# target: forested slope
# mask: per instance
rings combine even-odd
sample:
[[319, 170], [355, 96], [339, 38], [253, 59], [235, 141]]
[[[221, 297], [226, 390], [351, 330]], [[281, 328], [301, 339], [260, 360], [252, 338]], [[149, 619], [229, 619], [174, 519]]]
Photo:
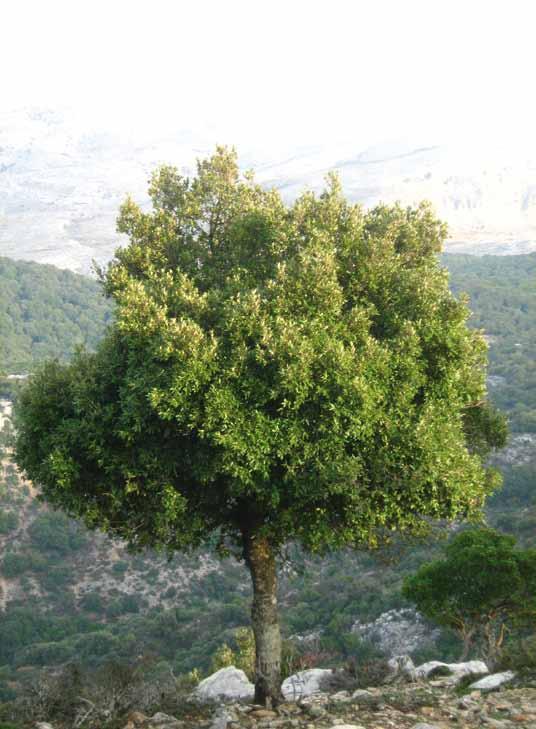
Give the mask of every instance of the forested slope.
[[14, 260], [0, 257], [0, 373], [11, 374], [27, 372], [38, 362], [48, 358], [67, 359], [78, 344], [93, 348], [102, 335], [111, 314], [111, 305], [102, 295], [98, 283], [94, 280], [52, 266]]
[[468, 293], [472, 310], [471, 325], [485, 330], [489, 343], [489, 354], [490, 394], [495, 404], [509, 416], [511, 430], [515, 432], [536, 432], [536, 254], [515, 256], [491, 256], [445, 255], [443, 260], [450, 273], [452, 289], [457, 294]]
[[[232, 643], [234, 629], [248, 624], [250, 592], [246, 571], [232, 558], [221, 564], [205, 554], [177, 555], [170, 564], [156, 554], [134, 556], [100, 536], [91, 535], [59, 513], [50, 512], [34, 500], [30, 486], [19, 479], [4, 447], [3, 467], [0, 471], [0, 701], [12, 695], [21, 682], [31, 680], [40, 667], [74, 660], [93, 667], [111, 659], [131, 661], [144, 654], [166, 662], [177, 675], [195, 668], [207, 671], [216, 648], [225, 640]], [[512, 437], [509, 448], [497, 459], [506, 481], [503, 489], [490, 499], [488, 517], [492, 524], [519, 536], [524, 544], [536, 545], [536, 254], [507, 257], [444, 256], [455, 293], [469, 293], [473, 325], [485, 329], [490, 339], [490, 394], [497, 405], [506, 411], [511, 421]], [[293, 555], [292, 568], [282, 565], [281, 595], [283, 631], [303, 653], [305, 662], [318, 660], [333, 664], [370, 651], [350, 632], [355, 620], [370, 621], [389, 609], [405, 607], [400, 594], [401, 576], [428, 558], [434, 548], [409, 545], [395, 561], [392, 554], [374, 556], [346, 553], [322, 559]], [[91, 348], [99, 338], [111, 313], [95, 282], [47, 267], [0, 260], [0, 311], [9, 310], [10, 328], [1, 328], [6, 370], [30, 369], [35, 362], [52, 355], [66, 358], [77, 342], [85, 341]], [[451, 636], [443, 633], [441, 646], [432, 650], [420, 649], [419, 658], [455, 657], [458, 649]]]

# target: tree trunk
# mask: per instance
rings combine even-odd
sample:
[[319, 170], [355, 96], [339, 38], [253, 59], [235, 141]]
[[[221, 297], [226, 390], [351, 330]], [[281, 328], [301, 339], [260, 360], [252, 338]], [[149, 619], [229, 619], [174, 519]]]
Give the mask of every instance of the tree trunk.
[[465, 624], [459, 631], [459, 632], [463, 642], [463, 649], [459, 659], [460, 663], [466, 661], [469, 655], [473, 643], [475, 632], [475, 628], [467, 627]]
[[278, 618], [276, 589], [277, 583], [275, 555], [272, 547], [266, 538], [245, 534], [244, 541], [246, 562], [251, 574], [253, 589], [252, 616], [252, 625], [255, 638], [256, 650], [255, 702], [264, 706], [273, 707], [282, 701], [281, 686], [281, 639]]
[[492, 617], [488, 621], [484, 627], [485, 644], [484, 651], [486, 662], [490, 671], [494, 671], [499, 658], [505, 635], [505, 627], [504, 623], [500, 623]]

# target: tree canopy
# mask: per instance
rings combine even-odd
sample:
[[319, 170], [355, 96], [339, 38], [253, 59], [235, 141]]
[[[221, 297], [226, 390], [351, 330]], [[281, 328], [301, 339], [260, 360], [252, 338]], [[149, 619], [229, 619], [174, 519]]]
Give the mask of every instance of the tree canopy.
[[429, 618], [458, 632], [464, 641], [464, 658], [474, 645], [479, 645], [484, 657], [493, 665], [497, 659], [503, 640], [506, 627], [514, 618], [536, 614], [536, 550], [523, 550], [516, 548], [514, 537], [488, 529], [475, 529], [462, 532], [454, 537], [446, 547], [444, 558], [422, 565], [416, 573], [405, 580], [403, 592], [406, 597], [415, 603], [420, 612]]
[[[367, 212], [345, 200], [337, 178], [331, 175], [321, 196], [307, 191], [288, 207], [276, 191], [261, 188], [250, 175], [240, 176], [235, 153], [220, 147], [212, 158], [199, 162], [196, 178], [183, 178], [174, 168], [163, 167], [154, 174], [149, 190], [154, 209], [146, 213], [130, 199], [122, 207], [117, 228], [131, 239], [101, 275], [104, 290], [116, 303], [116, 318], [96, 353], [79, 353], [69, 366], [50, 362], [33, 377], [18, 403], [16, 459], [51, 502], [139, 548], [150, 545], [171, 551], [201, 544], [209, 534], [219, 533], [222, 544], [235, 544], [245, 555], [257, 595], [275, 595], [275, 553], [284, 542], [294, 539], [310, 550], [375, 544], [394, 530], [420, 531], [433, 519], [451, 519], [477, 515], [496, 480], [481, 461], [490, 446], [504, 443], [504, 424], [485, 403], [486, 345], [480, 333], [467, 328], [468, 307], [449, 292], [447, 274], [437, 259], [446, 231], [426, 203], [414, 208], [381, 205]], [[253, 625], [278, 623], [274, 614], [255, 620]], [[269, 641], [277, 652], [278, 637], [273, 631]], [[255, 630], [258, 653], [263, 630]]]

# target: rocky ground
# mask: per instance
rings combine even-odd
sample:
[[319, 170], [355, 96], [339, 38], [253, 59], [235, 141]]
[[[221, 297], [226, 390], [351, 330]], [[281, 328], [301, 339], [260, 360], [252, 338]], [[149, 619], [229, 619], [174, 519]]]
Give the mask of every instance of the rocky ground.
[[[177, 707], [176, 716], [160, 712], [148, 716], [139, 711], [133, 711], [112, 725], [118, 729], [448, 729], [476, 729], [480, 727], [495, 729], [536, 729], [536, 681], [517, 677], [513, 672], [491, 674], [480, 660], [456, 664], [447, 664], [434, 661], [415, 668], [407, 656], [389, 665], [393, 670], [383, 686], [340, 690], [340, 684], [346, 682], [349, 686], [349, 676], [343, 672], [326, 669], [310, 669], [291, 676], [283, 682], [282, 691], [285, 702], [272, 709], [250, 703], [254, 688], [242, 671], [231, 666], [221, 669], [207, 678]], [[34, 729], [59, 729], [45, 722], [37, 722]], [[84, 722], [77, 721], [73, 726], [87, 726]], [[338, 690], [326, 690], [331, 686]]]
[[331, 694], [321, 693], [295, 703], [284, 703], [273, 711], [250, 704], [235, 703], [217, 708], [205, 717], [175, 719], [161, 712], [150, 718], [139, 712], [129, 714], [124, 729], [275, 729], [359, 729], [450, 729], [470, 729], [478, 727], [536, 729], [536, 688], [505, 689], [491, 693], [473, 691], [461, 696], [442, 679], [425, 685], [417, 683], [399, 687], [384, 687]]

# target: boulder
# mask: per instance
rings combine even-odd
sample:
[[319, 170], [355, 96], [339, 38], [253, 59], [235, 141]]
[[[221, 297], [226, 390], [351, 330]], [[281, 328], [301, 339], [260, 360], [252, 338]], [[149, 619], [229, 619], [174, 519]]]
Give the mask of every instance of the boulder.
[[452, 683], [456, 683], [466, 676], [472, 675], [476, 676], [489, 673], [489, 669], [487, 668], [486, 664], [481, 661], [470, 661], [458, 663], [452, 663], [448, 664], [440, 661], [430, 661], [415, 668], [415, 677], [418, 679], [426, 679], [441, 676], [449, 677]]
[[147, 729], [181, 729], [183, 723], [175, 718], [162, 712], [155, 713], [148, 721]]
[[213, 717], [211, 722], [210, 729], [226, 729], [228, 724], [232, 721], [236, 720], [237, 717], [233, 714], [227, 711], [225, 707], [219, 707], [216, 711]]
[[389, 673], [388, 680], [393, 680], [397, 678], [403, 678], [409, 681], [414, 681], [416, 677], [416, 671], [414, 663], [410, 656], [406, 655], [398, 655], [400, 656], [395, 656], [388, 661]]
[[127, 724], [122, 729], [137, 729], [141, 727], [146, 727], [149, 720], [149, 717], [142, 713], [138, 711], [133, 711], [128, 715], [127, 720]]
[[171, 716], [161, 712], [155, 713], [152, 717], [148, 717], [140, 712], [132, 712], [128, 717], [127, 723], [123, 729], [182, 729], [184, 723]]
[[333, 675], [332, 669], [308, 669], [297, 673], [284, 680], [281, 689], [285, 700], [296, 700], [322, 692], [322, 684]]
[[370, 691], [366, 689], [356, 689], [351, 696], [352, 700], [359, 702], [360, 701], [368, 701], [374, 698], [374, 694]]
[[470, 685], [470, 690], [479, 690], [484, 692], [496, 690], [504, 684], [509, 682], [516, 676], [512, 671], [500, 672], [502, 673], [491, 674], [482, 678]]
[[412, 608], [404, 608], [390, 610], [383, 613], [372, 622], [363, 623], [357, 619], [350, 630], [358, 635], [365, 641], [374, 643], [377, 647], [389, 657], [413, 653], [414, 651], [433, 647], [440, 633], [438, 629], [430, 627], [416, 610]]
[[242, 670], [238, 669], [233, 666], [229, 666], [221, 669], [200, 682], [191, 695], [192, 699], [202, 702], [207, 702], [241, 700], [251, 701], [254, 697], [254, 686], [248, 679], [246, 675]]

